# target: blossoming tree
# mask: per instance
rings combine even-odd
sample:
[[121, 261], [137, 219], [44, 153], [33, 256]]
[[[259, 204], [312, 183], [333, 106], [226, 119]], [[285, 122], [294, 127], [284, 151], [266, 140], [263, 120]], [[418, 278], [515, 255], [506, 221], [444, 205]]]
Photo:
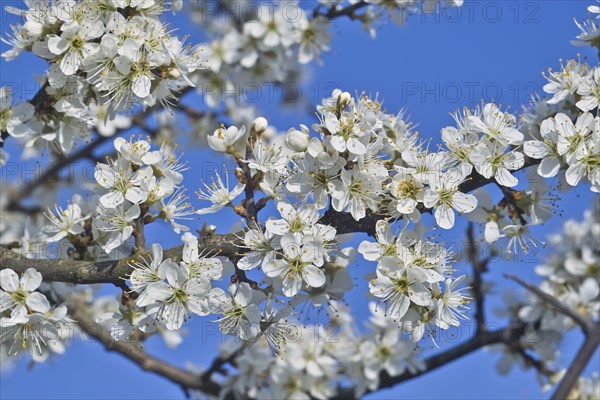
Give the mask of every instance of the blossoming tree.
[[[10, 87], [1, 88], [0, 125], [2, 143], [20, 143], [24, 156], [44, 159], [48, 165], [38, 177], [3, 188], [0, 259], [0, 352], [3, 362], [26, 356], [39, 364], [66, 351], [72, 329], [84, 333], [147, 370], [198, 396], [249, 398], [351, 398], [388, 388], [421, 375], [488, 345], [502, 352], [499, 369], [507, 371], [514, 362], [536, 370], [543, 385], [554, 390], [553, 398], [600, 396], [598, 379], [580, 376], [600, 342], [599, 304], [600, 226], [597, 213], [588, 212], [582, 222], [569, 221], [550, 240], [553, 254], [535, 269], [543, 281], [536, 287], [515, 276], [506, 276], [524, 287], [525, 297], [508, 299], [504, 312], [510, 323], [499, 329], [487, 328], [484, 304], [488, 289], [485, 278], [491, 258], [477, 250], [482, 243], [497, 243], [509, 253], [527, 252], [537, 245], [529, 231], [553, 216], [550, 179], [564, 191], [577, 187], [600, 193], [600, 68], [575, 59], [563, 62], [559, 71], [546, 74], [545, 98], [539, 97], [519, 116], [492, 102], [454, 113], [455, 125], [441, 129], [442, 146], [434, 149], [403, 115], [387, 113], [377, 99], [336, 89], [315, 108], [317, 120], [279, 133], [245, 103], [220, 100], [239, 82], [293, 82], [303, 65], [319, 60], [329, 49], [331, 22], [344, 17], [356, 21], [373, 33], [373, 23], [385, 17], [401, 23], [416, 10], [433, 13], [441, 7], [437, 0], [320, 0], [312, 10], [291, 2], [240, 9], [235, 1], [207, 1], [187, 5], [210, 38], [205, 44], [188, 44], [162, 21], [163, 14], [181, 10], [181, 0], [25, 0], [23, 10], [10, 6], [6, 10], [23, 18], [2, 39], [12, 47], [2, 55], [7, 62], [28, 51], [49, 63], [37, 94], [26, 102], [13, 102]], [[172, 346], [182, 341], [181, 329], [191, 317], [218, 324], [221, 333], [233, 337], [201, 371], [184, 369], [145, 352], [142, 343], [157, 334]], [[184, 174], [194, 174], [177, 148], [177, 119], [185, 119], [197, 140], [235, 166], [231, 174], [215, 173], [212, 180], [195, 189], [184, 186]], [[472, 265], [472, 274], [458, 276], [454, 252], [434, 237], [426, 213], [438, 229], [453, 229], [458, 218], [470, 220], [465, 257]], [[367, 279], [371, 314], [365, 331], [344, 296], [356, 288], [348, 266], [356, 258], [363, 260], [361, 272]], [[193, 233], [189, 221], [212, 213], [236, 213], [245, 223], [237, 228], [207, 226]], [[599, 6], [591, 5], [576, 42], [600, 48]], [[585, 338], [571, 365], [561, 365], [558, 351], [563, 335], [577, 328]], [[474, 335], [454, 346], [436, 342], [436, 333], [461, 326], [470, 317], [476, 324]], [[167, 249], [145, 238], [163, 220], [181, 237], [182, 245]], [[61, 171], [81, 159], [93, 163], [93, 179], [88, 183], [62, 181]], [[309, 310], [320, 310], [338, 339], [331, 342], [302, 317]], [[183, 94], [200, 91], [209, 111], [200, 111], [180, 102]], [[432, 341], [438, 348], [425, 358], [418, 349], [422, 341]], [[537, 178], [526, 188], [515, 173], [525, 170]], [[354, 232], [370, 236], [355, 248], [347, 243]], [[199, 201], [195, 211], [186, 193], [196, 189]], [[98, 295], [97, 287], [113, 287], [114, 296]], [[461, 7], [463, 0], [445, 0], [441, 6]], [[486, 187], [498, 187], [502, 197], [493, 199]], [[122, 137], [133, 128], [144, 136]], [[5, 164], [9, 155], [0, 149], [0, 161]], [[287, 18], [290, 6], [296, 18]]]

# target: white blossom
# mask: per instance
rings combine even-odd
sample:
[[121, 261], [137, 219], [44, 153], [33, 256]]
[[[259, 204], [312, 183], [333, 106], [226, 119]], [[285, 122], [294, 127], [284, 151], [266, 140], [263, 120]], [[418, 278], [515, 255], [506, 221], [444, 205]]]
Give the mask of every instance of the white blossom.
[[440, 176], [438, 182], [431, 188], [427, 189], [424, 195], [423, 204], [427, 207], [434, 208], [434, 214], [437, 224], [444, 229], [449, 229], [453, 227], [455, 219], [454, 210], [463, 213], [468, 213], [474, 210], [477, 205], [477, 199], [472, 195], [463, 193], [458, 190], [459, 185], [463, 179], [457, 171], [451, 171]]

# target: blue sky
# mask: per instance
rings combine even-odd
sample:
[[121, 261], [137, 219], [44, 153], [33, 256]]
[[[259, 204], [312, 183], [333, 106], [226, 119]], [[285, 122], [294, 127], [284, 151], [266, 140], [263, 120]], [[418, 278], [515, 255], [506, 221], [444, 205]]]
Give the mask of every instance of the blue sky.
[[[523, 1], [469, 2], [458, 15], [455, 10], [439, 16], [413, 16], [403, 28], [389, 23], [377, 30], [377, 37], [374, 41], [355, 23], [340, 20], [333, 28], [332, 51], [324, 56], [324, 66], [312, 65], [302, 86], [305, 99], [316, 104], [335, 87], [352, 92], [378, 93], [390, 113], [405, 107], [422, 136], [438, 141], [440, 128], [453, 123], [449, 113], [464, 106], [473, 107], [482, 100], [495, 101], [518, 112], [531, 93], [541, 93], [544, 82], [541, 72], [550, 68], [559, 69], [559, 59], [573, 58], [579, 53], [594, 63], [598, 62], [592, 49], [574, 47], [568, 42], [578, 34], [572, 17], [584, 18], [589, 2], [563, 0], [559, 1]], [[106, 353], [95, 343], [76, 342], [71, 345], [65, 355], [29, 370], [24, 359], [11, 372], [0, 377], [0, 397], [25, 399], [34, 398], [181, 398], [183, 394], [179, 388], [164, 380], [144, 373], [120, 356]], [[539, 398], [548, 396], [540, 391], [533, 372], [514, 372], [507, 377], [499, 376], [493, 369], [499, 355], [480, 351], [394, 389], [381, 392], [370, 398]], [[209, 363], [219, 339], [212, 336], [203, 341], [201, 321], [188, 323], [190, 334], [177, 351], [168, 350], [160, 340], [150, 340], [146, 345], [150, 352], [182, 366], [189, 362], [199, 365]], [[20, 94], [27, 98], [36, 90], [30, 76], [43, 72], [44, 64], [32, 57], [24, 57], [10, 63], [0, 62], [1, 83], [19, 82]], [[311, 125], [315, 116], [298, 109], [281, 109], [278, 103], [265, 96], [256, 104], [270, 122], [281, 130], [303, 123]], [[497, 283], [495, 294], [516, 286], [502, 279], [502, 273], [511, 272], [532, 280], [535, 262], [515, 263], [500, 261], [492, 264], [488, 279]], [[581, 218], [584, 207], [589, 207], [593, 197], [586, 186], [564, 194], [559, 206], [565, 218]], [[366, 285], [360, 277], [369, 264], [358, 262], [350, 266], [359, 286], [348, 298], [359, 320], [367, 315], [365, 296]], [[191, 165], [185, 182], [193, 191], [200, 184], [193, 170], [221, 160], [206, 152], [189, 150], [184, 157]], [[224, 230], [239, 218], [227, 211], [193, 222], [199, 228], [204, 221], [216, 224]], [[179, 243], [179, 236], [156, 229], [149, 234], [149, 240], [162, 242], [165, 248]], [[181, 33], [190, 33], [192, 42], [199, 34], [182, 13], [172, 18], [172, 26], [179, 26]], [[562, 220], [556, 216], [535, 232], [541, 240], [546, 234], [560, 230]], [[580, 336], [573, 333], [566, 338], [564, 360], [570, 359], [580, 342]], [[452, 235], [442, 234], [440, 240], [459, 240], [466, 226], [462, 217]], [[500, 324], [491, 311], [500, 304], [496, 297], [487, 302], [490, 321]], [[598, 370], [599, 358], [597, 353], [588, 370]], [[531, 261], [541, 261], [548, 249], [542, 249]], [[358, 235], [351, 243], [358, 243], [365, 238]], [[188, 104], [197, 104], [199, 99], [191, 98]], [[442, 344], [440, 352], [450, 346]], [[466, 271], [468, 266], [458, 265]]]

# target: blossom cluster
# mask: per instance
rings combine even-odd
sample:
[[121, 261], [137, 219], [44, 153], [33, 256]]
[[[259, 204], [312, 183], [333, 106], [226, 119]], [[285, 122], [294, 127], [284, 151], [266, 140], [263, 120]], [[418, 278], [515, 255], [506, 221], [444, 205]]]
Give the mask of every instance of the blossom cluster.
[[166, 10], [166, 4], [161, 0], [136, 1], [112, 0], [87, 0], [78, 2], [61, 0], [51, 2], [26, 0], [24, 10], [9, 6], [7, 11], [23, 18], [24, 23], [12, 26], [12, 33], [3, 40], [13, 47], [2, 55], [5, 60], [12, 60], [25, 51], [30, 51], [50, 63], [47, 73], [40, 82], [40, 91], [31, 102], [49, 104], [51, 109], [36, 111], [31, 103], [23, 103], [10, 107], [11, 97], [5, 88], [2, 93], [2, 113], [0, 117], [0, 128], [20, 140], [34, 153], [47, 146], [60, 153], [70, 152], [78, 138], [87, 136], [91, 127], [96, 126], [106, 134], [114, 134], [113, 124], [121, 127], [124, 123], [116, 111], [127, 111], [139, 103], [145, 107], [160, 103], [166, 106], [175, 99], [174, 92], [191, 85], [190, 74], [202, 67], [199, 48], [190, 46], [171, 34], [167, 25], [158, 19]]
[[[221, 128], [207, 139], [213, 150], [231, 154], [240, 154], [251, 169], [253, 179], [258, 179], [258, 186], [268, 197], [283, 201], [289, 195], [311, 200], [315, 209], [324, 209], [331, 202], [333, 209], [340, 212], [349, 212], [356, 221], [361, 220], [370, 212], [387, 214], [397, 218], [406, 216], [418, 222], [421, 208], [433, 208], [435, 217], [440, 227], [448, 229], [454, 225], [454, 210], [465, 214], [476, 208], [476, 197], [461, 192], [458, 187], [467, 178], [469, 171], [457, 165], [451, 153], [443, 151], [435, 152], [429, 151], [413, 130], [411, 124], [403, 119], [403, 112], [396, 116], [383, 112], [380, 103], [364, 95], [354, 100], [349, 93], [337, 89], [317, 109], [321, 122], [312, 127], [320, 136], [311, 138], [309, 128], [303, 125], [300, 129], [291, 128], [285, 137], [284, 146], [261, 139], [259, 134], [254, 137], [235, 127]], [[248, 150], [250, 157], [243, 157]]]
[[[388, 223], [382, 220], [377, 223], [376, 243], [364, 241], [360, 244], [358, 251], [369, 261], [377, 261], [376, 275], [369, 283], [370, 293], [385, 304], [386, 313], [402, 327], [412, 335], [412, 339], [416, 342], [420, 340], [425, 332], [436, 326], [442, 329], [460, 325], [459, 319], [465, 319], [466, 304], [472, 300], [463, 293], [464, 288], [457, 288], [465, 276], [453, 279], [451, 268], [448, 263], [451, 256], [441, 244], [419, 239], [417, 232], [405, 230], [398, 235], [394, 235]], [[440, 287], [443, 283], [445, 290]]]
[[45, 294], [39, 291], [43, 276], [33, 268], [28, 268], [21, 277], [11, 269], [3, 269], [0, 273], [0, 345], [5, 345], [8, 349], [8, 355], [14, 357], [23, 352], [28, 353], [34, 362], [45, 362], [52, 353], [61, 354], [65, 351], [63, 341], [69, 334], [71, 321], [67, 316], [67, 307], [63, 305], [52, 307]]
[[219, 259], [198, 254], [198, 243], [196, 238], [189, 238], [184, 247], [182, 261], [178, 264], [168, 258], [164, 260], [162, 247], [158, 244], [152, 245], [152, 256], [149, 260], [141, 256], [141, 261], [132, 262], [133, 271], [129, 278], [130, 288], [135, 296], [135, 301], [131, 300], [120, 310], [99, 316], [98, 321], [108, 325], [114, 338], [118, 340], [124, 340], [137, 330], [148, 333], [154, 332], [162, 327], [168, 330], [178, 330], [191, 313], [202, 316], [210, 314], [209, 302], [218, 295], [211, 286], [211, 280], [221, 278], [223, 266]]
[[[439, 11], [438, 2], [450, 7], [462, 6], [463, 0], [420, 0], [368, 1], [358, 4], [354, 1], [339, 0], [319, 0], [317, 9], [311, 10], [302, 8], [301, 2], [294, 0], [278, 3], [262, 3], [255, 7], [246, 7], [245, 3], [214, 8], [202, 3], [192, 9], [194, 19], [203, 25], [215, 37], [206, 47], [205, 51], [208, 67], [195, 75], [193, 80], [209, 106], [217, 106], [230, 93], [239, 93], [246, 83], [253, 85], [264, 83], [296, 83], [303, 72], [300, 67], [313, 61], [321, 62], [322, 54], [330, 50], [332, 19], [345, 15], [342, 11], [354, 8], [361, 15], [350, 13], [351, 18], [360, 21], [364, 29], [370, 32], [371, 36], [375, 36], [375, 24], [389, 14], [394, 21], [402, 24], [417, 10], [433, 12]], [[215, 18], [215, 12], [222, 8], [224, 15]]]
[[[288, 331], [288, 340], [281, 345], [275, 354], [272, 350], [267, 339], [261, 339], [248, 348], [243, 343], [233, 347], [228, 342], [221, 349], [223, 358], [242, 348], [243, 352], [237, 359], [236, 373], [227, 377], [224, 383], [222, 394], [246, 395], [252, 398], [292, 398], [307, 399], [311, 398], [324, 399], [332, 397], [341, 383], [351, 383], [354, 389], [351, 395], [359, 397], [369, 390], [374, 390], [379, 384], [380, 374], [385, 373], [389, 376], [394, 377], [408, 371], [414, 373], [425, 369], [414, 344], [404, 339], [402, 333], [390, 316], [386, 316], [374, 303], [370, 303], [371, 316], [366, 333], [360, 332], [348, 308], [340, 302], [333, 302], [332, 323], [326, 327], [319, 325], [303, 325], [290, 322], [279, 327]], [[343, 382], [340, 378], [342, 372], [347, 379]]]
[[[530, 157], [541, 160], [540, 164], [537, 169], [538, 174], [546, 179], [557, 175], [562, 166], [565, 170], [565, 180], [571, 186], [577, 186], [582, 179], [591, 183], [591, 191], [600, 192], [600, 117], [595, 117], [590, 113], [586, 112], [578, 116], [575, 124], [565, 113], [558, 113], [555, 117], [544, 120], [540, 128], [540, 140], [534, 139], [524, 143], [524, 152]], [[594, 108], [598, 107], [597, 102]]]
[[[280, 288], [286, 297], [296, 297], [295, 301], [308, 297], [314, 305], [325, 305], [332, 299], [341, 299], [345, 292], [353, 289], [353, 283], [345, 268], [353, 257], [352, 249], [341, 250], [336, 256], [338, 240], [336, 236], [336, 229], [330, 226], [318, 223], [321, 216], [312, 205], [304, 205], [296, 209], [290, 203], [278, 202], [277, 208], [282, 218], [272, 218], [266, 221], [266, 228], [264, 232], [260, 229], [248, 229], [244, 236], [242, 245], [249, 251], [238, 261], [238, 267], [243, 270], [251, 270], [260, 266], [274, 288]], [[301, 289], [304, 294], [299, 296]]]
[[136, 221], [144, 225], [158, 219], [163, 219], [171, 224], [176, 233], [190, 229], [177, 221], [189, 219], [193, 212], [181, 184], [183, 177], [181, 172], [187, 168], [176, 155], [173, 147], [165, 142], [158, 150], [152, 150], [150, 142], [144, 139], [130, 140], [118, 138], [113, 142], [117, 155], [116, 160], [108, 159], [106, 163], [98, 163], [93, 174], [97, 184], [95, 194], [89, 199], [84, 199], [80, 196], [75, 196], [70, 204], [63, 209], [57, 206], [54, 212], [49, 209], [46, 213], [48, 222], [42, 229], [42, 238], [48, 242], [57, 242], [65, 240], [82, 249], [81, 259], [88, 252], [95, 255], [94, 246], [100, 247], [104, 253], [109, 254], [124, 245], [134, 232]]

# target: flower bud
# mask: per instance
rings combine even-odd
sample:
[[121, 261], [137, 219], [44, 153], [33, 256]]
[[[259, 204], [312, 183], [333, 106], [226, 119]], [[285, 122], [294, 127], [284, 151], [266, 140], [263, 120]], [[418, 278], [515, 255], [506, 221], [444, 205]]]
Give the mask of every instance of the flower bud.
[[263, 133], [267, 128], [268, 124], [267, 120], [263, 117], [257, 117], [253, 122], [251, 128], [253, 133], [255, 133], [259, 135]]
[[306, 151], [310, 139], [307, 126], [301, 125], [301, 131], [291, 128], [287, 133], [285, 140], [286, 146], [290, 149], [296, 152], [302, 152]]
[[237, 179], [239, 183], [246, 184], [247, 182], [247, 180], [245, 174], [242, 169], [238, 167], [239, 168], [235, 168], [234, 172]]
[[351, 102], [352, 98], [349, 92], [342, 92], [338, 97], [337, 102], [337, 106], [340, 110], [345, 108]]
[[234, 155], [237, 153], [244, 154], [246, 147], [246, 142], [245, 127], [243, 126], [239, 129], [234, 126], [232, 126], [226, 129], [222, 126], [211, 135], [208, 135], [207, 139], [209, 145], [213, 150]]

